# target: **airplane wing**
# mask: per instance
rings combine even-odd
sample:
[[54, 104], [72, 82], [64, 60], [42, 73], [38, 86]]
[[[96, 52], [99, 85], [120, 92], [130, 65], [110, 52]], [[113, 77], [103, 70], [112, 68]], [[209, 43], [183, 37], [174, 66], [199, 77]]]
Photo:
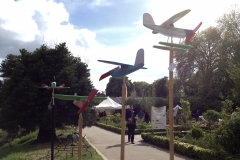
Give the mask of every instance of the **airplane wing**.
[[42, 84], [41, 87], [37, 87], [40, 88], [44, 88], [49, 89], [54, 88], [58, 89], [67, 88], [71, 88], [69, 87], [65, 87], [65, 84], [62, 84], [59, 86], [54, 87], [46, 85], [47, 84]]
[[126, 68], [132, 66], [132, 65], [122, 63], [110, 61], [102, 60], [97, 60], [100, 62], [111, 64], [117, 65], [121, 65], [121, 68]]
[[[165, 50], [170, 50], [171, 48], [172, 47], [164, 46], [158, 46], [154, 45], [153, 48], [155, 48]], [[182, 52], [186, 52], [187, 50], [186, 49], [178, 48], [173, 47], [174, 52], [175, 51]]]
[[[82, 96], [68, 95], [58, 94], [54, 94], [54, 98], [64, 100], [74, 100], [78, 101], [87, 99], [87, 96]], [[106, 99], [106, 97], [95, 97], [94, 96], [93, 101], [101, 101]]]
[[173, 24], [184, 16], [192, 10], [188, 9], [186, 10], [185, 10], [181, 12], [176, 14], [170, 18], [166, 21], [161, 24], [161, 25], [172, 26], [173, 28], [174, 25]]
[[190, 49], [194, 47], [190, 45], [181, 44], [171, 43], [163, 42], [159, 42], [159, 44], [166, 45], [167, 46], [180, 48], [185, 49]]

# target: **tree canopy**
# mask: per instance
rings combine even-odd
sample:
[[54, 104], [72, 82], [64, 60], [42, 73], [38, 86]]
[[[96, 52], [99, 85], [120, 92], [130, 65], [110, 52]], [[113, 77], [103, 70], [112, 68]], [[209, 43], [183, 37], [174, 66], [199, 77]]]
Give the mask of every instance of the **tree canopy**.
[[[47, 106], [49, 105], [51, 98], [52, 90], [40, 89], [41, 84], [51, 85], [54, 75], [56, 79], [57, 86], [63, 83], [70, 88], [69, 89], [55, 90], [56, 93], [73, 95], [75, 93], [84, 96], [88, 95], [93, 88], [92, 82], [90, 80], [90, 74], [86, 64], [81, 61], [80, 57], [74, 57], [68, 49], [65, 43], [62, 43], [55, 46], [55, 48], [49, 48], [44, 45], [41, 46], [31, 53], [25, 49], [20, 49], [20, 55], [8, 55], [5, 60], [3, 60], [0, 67], [0, 71], [4, 80], [2, 86], [0, 107], [1, 105], [0, 116], [0, 128], [10, 131], [17, 131], [20, 127], [30, 131], [34, 130], [38, 127], [41, 130], [50, 130], [50, 125], [51, 113]], [[55, 100], [56, 107], [55, 116], [56, 127], [61, 127], [65, 124], [77, 124], [78, 115], [76, 114], [78, 110], [70, 101]], [[90, 125], [92, 124], [86, 121], [85, 120], [84, 125]], [[85, 114], [94, 115], [94, 114], [86, 112]], [[93, 122], [95, 118], [91, 120]]]
[[148, 82], [140, 81], [136, 81], [138, 82], [133, 82], [134, 88], [137, 94], [137, 96], [141, 97], [143, 98], [147, 96], [151, 96], [152, 94], [152, 86], [147, 83]]
[[188, 99], [192, 106], [192, 110], [197, 110], [205, 111], [208, 109], [212, 109], [220, 111], [222, 106], [222, 101], [229, 100], [233, 101], [235, 105], [240, 105], [238, 83], [239, 85], [239, 77], [238, 79], [239, 71], [240, 49], [239, 45], [240, 41], [240, 15], [239, 8], [236, 6], [229, 12], [220, 17], [216, 27], [210, 27], [196, 34], [192, 39], [189, 44], [195, 47], [184, 53], [175, 53], [174, 56], [177, 64], [176, 73], [178, 81], [178, 86], [182, 91], [183, 95]]
[[[115, 97], [121, 97], [122, 95], [122, 87], [123, 81], [122, 77], [116, 78], [111, 77], [109, 80], [109, 83], [107, 84], [106, 91], [106, 96]], [[127, 78], [129, 77], [125, 77], [125, 81], [127, 88], [127, 96], [131, 96], [130, 95], [134, 89], [134, 86], [132, 82]]]
[[162, 78], [157, 80], [153, 82], [154, 90], [155, 88], [155, 93], [156, 97], [160, 97], [167, 98], [168, 96], [168, 86], [167, 88], [168, 77], [164, 77]]

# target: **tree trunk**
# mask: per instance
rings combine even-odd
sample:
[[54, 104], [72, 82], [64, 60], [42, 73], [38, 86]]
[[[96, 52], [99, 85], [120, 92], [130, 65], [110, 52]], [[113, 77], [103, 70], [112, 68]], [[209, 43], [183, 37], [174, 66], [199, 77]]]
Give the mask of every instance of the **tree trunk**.
[[[51, 141], [51, 128], [40, 127], [39, 130], [39, 131], [38, 135], [37, 140], [42, 142]], [[56, 137], [56, 134], [54, 131], [54, 141]]]

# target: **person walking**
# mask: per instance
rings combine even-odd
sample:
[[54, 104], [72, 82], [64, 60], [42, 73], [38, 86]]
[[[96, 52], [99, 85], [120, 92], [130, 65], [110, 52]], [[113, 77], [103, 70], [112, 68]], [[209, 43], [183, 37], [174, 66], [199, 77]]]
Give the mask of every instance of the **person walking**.
[[177, 104], [173, 109], [174, 123], [176, 125], [180, 124], [179, 123], [179, 119], [181, 118], [181, 112], [182, 108], [180, 102], [178, 103]]
[[144, 121], [147, 125], [149, 123], [150, 119], [150, 117], [148, 113], [146, 112], [148, 111], [144, 111]]
[[126, 115], [126, 119], [128, 131], [128, 142], [132, 141], [131, 142], [133, 145], [134, 143], [134, 134], [136, 126], [136, 119], [135, 117], [136, 115], [134, 111], [134, 107], [135, 106], [131, 105], [129, 110], [127, 110]]
[[199, 119], [199, 115], [200, 115], [198, 110], [197, 110], [195, 115], [196, 123]]
[[137, 116], [138, 116], [139, 122], [141, 125], [143, 122], [144, 114], [142, 110], [140, 110], [140, 111]]

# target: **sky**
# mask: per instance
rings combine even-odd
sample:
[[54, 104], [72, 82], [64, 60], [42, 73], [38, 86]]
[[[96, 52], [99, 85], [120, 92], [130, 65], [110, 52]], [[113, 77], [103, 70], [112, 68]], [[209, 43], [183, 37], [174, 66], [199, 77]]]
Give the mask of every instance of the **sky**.
[[[142, 69], [127, 75], [132, 82], [139, 81], [144, 81], [150, 84], [158, 79], [169, 75], [168, 66], [169, 68], [169, 51], [158, 50], [151, 46], [157, 45], [159, 41], [167, 41], [167, 37], [160, 34], [152, 34], [150, 29], [143, 26], [142, 21], [142, 17], [144, 13], [150, 13], [154, 19], [155, 23], [159, 25], [175, 14], [187, 9], [192, 9], [188, 14], [174, 24], [177, 28], [194, 29], [201, 21], [203, 23], [199, 30], [200, 31], [212, 26], [216, 26], [216, 21], [226, 13], [229, 13], [236, 3], [240, 8], [240, 0], [234, 0], [223, 1], [215, 0], [204, 0], [200, 1], [188, 0], [169, 0], [165, 1], [159, 0], [67, 0], [0, 0], [0, 60], [5, 59], [7, 54], [12, 54], [19, 55], [19, 49], [24, 48], [31, 52], [38, 48], [43, 44], [53, 47], [56, 44], [66, 42], [68, 48], [74, 56], [80, 56], [82, 61], [87, 64], [90, 70], [91, 80], [96, 89], [100, 91], [104, 91], [108, 82], [110, 77], [104, 79], [99, 81], [100, 76], [104, 73], [116, 67], [115, 65], [98, 62], [97, 60], [105, 60], [119, 62], [127, 64], [134, 64], [137, 51], [143, 47], [145, 54], [145, 66], [148, 70]], [[178, 38], [173, 41], [178, 42]]]

